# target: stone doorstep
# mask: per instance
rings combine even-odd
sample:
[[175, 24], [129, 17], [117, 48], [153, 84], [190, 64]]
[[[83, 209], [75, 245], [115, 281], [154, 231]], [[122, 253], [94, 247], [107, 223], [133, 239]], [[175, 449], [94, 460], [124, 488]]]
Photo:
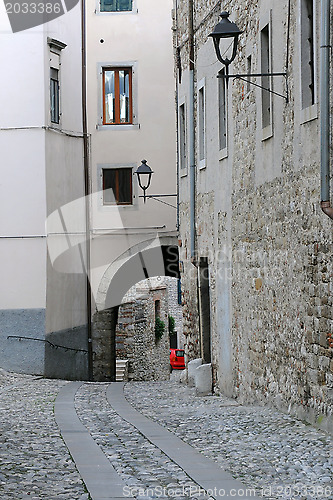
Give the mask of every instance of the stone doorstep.
[[129, 363], [127, 359], [116, 359], [116, 380], [117, 382], [126, 381], [128, 380], [128, 365]]

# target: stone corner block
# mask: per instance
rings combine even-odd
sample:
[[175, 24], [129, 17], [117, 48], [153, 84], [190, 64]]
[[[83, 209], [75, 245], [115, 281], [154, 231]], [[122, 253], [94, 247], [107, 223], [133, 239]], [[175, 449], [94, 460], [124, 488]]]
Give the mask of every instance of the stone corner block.
[[196, 386], [195, 385], [195, 371], [201, 364], [202, 366], [202, 359], [200, 358], [198, 358], [193, 360], [188, 363], [188, 385], [192, 387]]
[[187, 382], [187, 370], [185, 369], [181, 371], [179, 382], [183, 384], [186, 384]]
[[195, 381], [196, 395], [201, 396], [212, 394], [212, 366], [209, 362], [209, 364], [204, 364], [196, 368], [195, 373]]

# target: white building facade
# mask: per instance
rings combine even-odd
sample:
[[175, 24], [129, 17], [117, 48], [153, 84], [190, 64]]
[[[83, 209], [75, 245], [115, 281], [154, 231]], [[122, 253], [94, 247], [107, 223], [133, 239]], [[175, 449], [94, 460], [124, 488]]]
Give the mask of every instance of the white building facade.
[[[101, 325], [100, 314], [118, 307], [130, 287], [142, 280], [157, 275], [178, 276], [176, 170], [176, 136], [174, 96], [172, 30], [172, 0], [153, 6], [151, 0], [114, 0], [107, 2], [88, 1], [73, 7], [64, 15], [38, 26], [13, 33], [6, 12], [2, 12], [1, 54], [4, 74], [10, 75], [1, 89], [1, 107], [0, 139], [3, 153], [1, 195], [4, 216], [1, 225], [0, 249], [2, 262], [6, 262], [1, 287], [1, 314], [4, 368], [62, 378], [112, 378], [110, 363], [114, 365], [115, 351], [109, 348], [114, 339], [113, 319]], [[143, 202], [135, 173], [142, 160], [146, 158], [154, 173], [148, 195], [159, 195]], [[10, 16], [13, 30], [20, 24]]]
[[[78, 329], [86, 329], [87, 320], [84, 289], [86, 280], [85, 273], [78, 274], [73, 271], [76, 265], [72, 257], [67, 258], [64, 272], [49, 258], [47, 248], [56, 246], [53, 224], [46, 225], [48, 216], [70, 202], [84, 196], [81, 78], [81, 13], [78, 5], [65, 15], [48, 23], [12, 34], [8, 19], [2, 5], [1, 18], [1, 58], [3, 75], [8, 75], [1, 83], [0, 98], [2, 111], [0, 127], [2, 183], [0, 188], [2, 209], [0, 249], [2, 266], [2, 274], [0, 298], [2, 367], [20, 372], [39, 374], [45, 374], [44, 361], [52, 357], [56, 349], [45, 341], [51, 341], [56, 332], [66, 332], [70, 335]], [[86, 376], [85, 362], [81, 358], [77, 375]], [[75, 340], [70, 336], [65, 345], [75, 347]], [[64, 366], [63, 377], [71, 376]], [[79, 229], [84, 232], [84, 216]], [[59, 346], [58, 351], [67, 352]], [[53, 252], [54, 256], [62, 253]]]
[[[104, 317], [109, 317], [110, 309], [119, 306], [125, 293], [134, 285], [148, 277], [166, 274], [165, 263], [170, 256], [171, 275], [176, 276], [178, 272], [177, 236], [176, 137], [174, 93], [172, 30], [172, 1], [155, 3], [150, 0], [119, 0], [108, 2], [89, 0], [86, 7], [87, 41], [87, 76], [88, 130], [90, 139], [91, 231], [91, 265], [90, 274], [94, 307], [93, 325], [94, 377], [102, 379], [109, 378], [114, 368], [114, 341], [115, 331]], [[164, 195], [157, 198], [148, 198], [144, 204], [135, 172], [144, 158], [154, 172], [147, 195]]]

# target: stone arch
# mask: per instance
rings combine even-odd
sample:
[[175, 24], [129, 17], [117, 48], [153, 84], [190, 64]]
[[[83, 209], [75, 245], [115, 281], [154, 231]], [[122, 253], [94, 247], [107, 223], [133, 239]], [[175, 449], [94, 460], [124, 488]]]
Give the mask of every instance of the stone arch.
[[94, 360], [93, 364], [94, 380], [107, 380], [114, 381], [116, 373], [116, 347], [115, 343], [116, 325], [119, 307], [126, 292], [135, 284], [145, 279], [157, 276], [164, 276], [179, 277], [178, 244], [176, 236], [163, 236], [142, 242], [130, 248], [112, 263], [105, 272], [101, 280], [96, 296], [96, 312], [93, 318], [93, 342]]
[[[127, 250], [110, 265], [105, 272], [100, 282], [96, 296], [96, 309], [99, 311], [113, 307], [119, 306], [124, 295], [130, 288], [138, 282], [149, 277], [160, 276], [166, 276], [179, 277], [178, 242], [176, 236], [163, 236], [141, 242]], [[114, 289], [114, 296], [111, 295]]]

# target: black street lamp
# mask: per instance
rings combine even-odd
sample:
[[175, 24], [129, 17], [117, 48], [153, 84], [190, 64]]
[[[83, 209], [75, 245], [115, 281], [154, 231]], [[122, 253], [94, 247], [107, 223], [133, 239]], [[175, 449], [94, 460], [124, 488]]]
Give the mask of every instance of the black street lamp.
[[144, 204], [146, 201], [146, 190], [149, 188], [153, 172], [150, 167], [147, 163], [147, 160], [142, 160], [141, 164], [137, 169], [135, 173], [137, 174], [138, 182], [141, 189], [142, 189], [144, 193], [143, 197], [144, 199]]
[[[239, 35], [243, 33], [237, 26], [234, 22], [232, 22], [228, 19], [229, 13], [225, 11], [220, 14], [221, 20], [215, 27], [213, 32], [207, 36], [212, 37], [214, 44], [217, 57], [220, 62], [226, 66], [226, 73], [228, 73], [228, 68], [231, 63], [235, 59], [237, 51], [238, 41]], [[233, 45], [232, 54], [230, 58], [227, 57], [223, 58], [221, 54], [220, 47], [220, 42], [223, 37], [223, 39], [230, 38], [234, 38]]]
[[[239, 36], [243, 33], [234, 22], [231, 22], [228, 18], [230, 14], [225, 11], [220, 14], [221, 20], [215, 27], [212, 33], [207, 35], [213, 39], [215, 49], [217, 58], [221, 63], [225, 65], [225, 74], [218, 74], [218, 78], [225, 78], [227, 82], [231, 78], [239, 79], [285, 99], [287, 103], [289, 99], [288, 94], [287, 72], [281, 72], [277, 73], [269, 72], [265, 73], [237, 74], [229, 75], [229, 66], [234, 60], [237, 54], [238, 40]], [[262, 86], [247, 79], [250, 77], [285, 77], [286, 81], [286, 95], [283, 95], [268, 88]], [[233, 39], [233, 46], [231, 58], [226, 57], [222, 57], [220, 47], [221, 39], [229, 39], [227, 38]]]
[[141, 164], [134, 173], [137, 174], [139, 187], [143, 190], [143, 196], [139, 196], [144, 198], [144, 203], [146, 203], [146, 199], [149, 198], [154, 199], [169, 206], [173, 208], [177, 208], [177, 207], [168, 203], [164, 201], [159, 200], [158, 198], [169, 197], [177, 197], [177, 194], [162, 194], [146, 195], [146, 191], [149, 187], [151, 182], [151, 177], [154, 172], [152, 171], [150, 167], [147, 163], [147, 160], [142, 160]]

